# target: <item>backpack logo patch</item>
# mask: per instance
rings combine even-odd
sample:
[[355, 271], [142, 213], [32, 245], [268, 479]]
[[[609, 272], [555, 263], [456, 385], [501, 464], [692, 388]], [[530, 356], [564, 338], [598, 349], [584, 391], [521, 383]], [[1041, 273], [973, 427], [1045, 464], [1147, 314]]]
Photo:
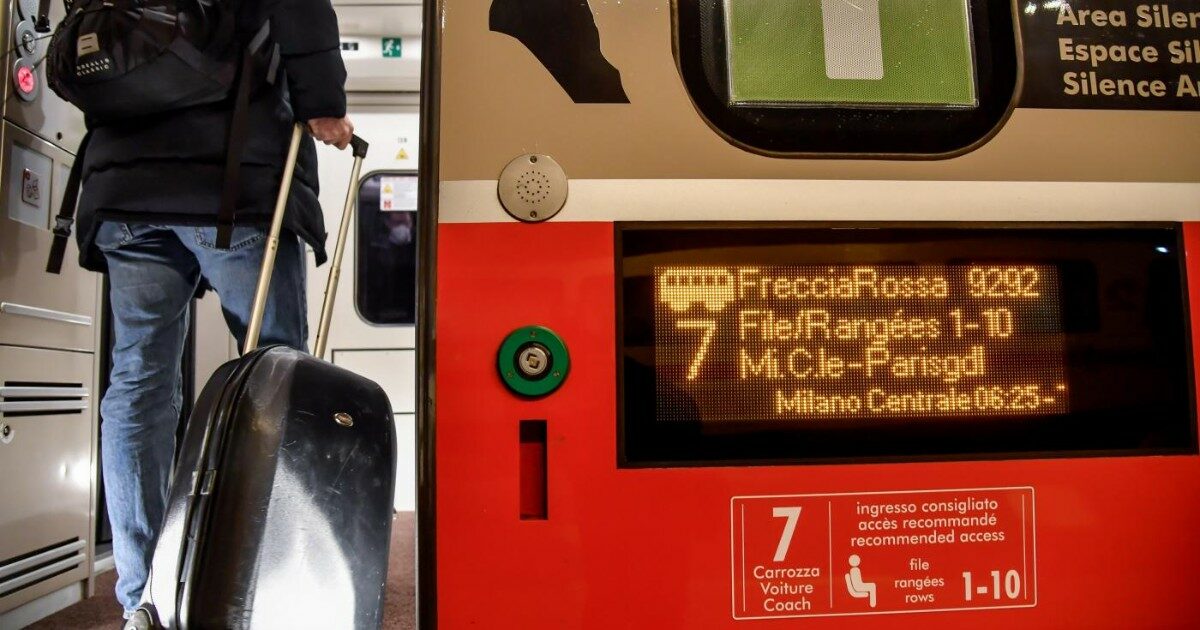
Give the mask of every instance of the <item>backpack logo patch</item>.
[[82, 56], [93, 53], [100, 52], [100, 48], [98, 35], [94, 33], [88, 33], [80, 36], [77, 41], [77, 56]]

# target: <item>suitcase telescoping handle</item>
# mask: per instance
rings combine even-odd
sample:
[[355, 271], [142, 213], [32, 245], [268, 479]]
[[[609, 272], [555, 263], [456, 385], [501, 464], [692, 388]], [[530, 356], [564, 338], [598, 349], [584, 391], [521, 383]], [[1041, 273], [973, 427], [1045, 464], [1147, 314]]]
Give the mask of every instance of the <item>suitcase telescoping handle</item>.
[[362, 165], [368, 147], [367, 143], [357, 136], [352, 136], [351, 143], [354, 158], [344, 206], [323, 299], [322, 307], [314, 345], [314, 355], [319, 358], [324, 358], [327, 344], [330, 324], [342, 266], [344, 250], [357, 200], [358, 183]]
[[[283, 221], [299, 149], [304, 132], [304, 126], [298, 122], [293, 130], [283, 174], [261, 267], [246, 336], [243, 355], [257, 348]], [[355, 135], [350, 142], [354, 160], [349, 184], [321, 312], [320, 320], [314, 346], [314, 355], [322, 358], [327, 344], [328, 330], [332, 315], [333, 303], [340, 275], [340, 269], [352, 215], [357, 201], [357, 185], [363, 161], [367, 153], [368, 143]]]

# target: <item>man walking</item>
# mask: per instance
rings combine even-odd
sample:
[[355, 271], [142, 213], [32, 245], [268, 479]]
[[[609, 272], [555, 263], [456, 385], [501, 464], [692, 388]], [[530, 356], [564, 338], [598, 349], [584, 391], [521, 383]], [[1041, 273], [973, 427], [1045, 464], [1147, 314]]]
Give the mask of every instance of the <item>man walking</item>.
[[[116, 595], [128, 619], [139, 603], [164, 513], [178, 418], [182, 404], [180, 363], [187, 326], [189, 301], [205, 285], [218, 294], [226, 322], [241, 347], [244, 340], [270, 218], [294, 121], [303, 121], [314, 138], [344, 149], [354, 129], [346, 116], [345, 79], [336, 18], [329, 0], [231, 0], [236, 8], [238, 36], [246, 43], [268, 23], [270, 40], [279, 46], [275, 81], [256, 81], [249, 97], [240, 161], [235, 221], [228, 247], [217, 247], [217, 213], [221, 199], [234, 99], [93, 128], [84, 160], [77, 235], [83, 267], [108, 273], [115, 334], [110, 385], [101, 403], [101, 447], [103, 471], [118, 577]], [[316, 155], [313, 140], [306, 138], [299, 153], [260, 341], [303, 349], [307, 338], [304, 242], [313, 248], [319, 265], [325, 260], [325, 230], [319, 205]]]

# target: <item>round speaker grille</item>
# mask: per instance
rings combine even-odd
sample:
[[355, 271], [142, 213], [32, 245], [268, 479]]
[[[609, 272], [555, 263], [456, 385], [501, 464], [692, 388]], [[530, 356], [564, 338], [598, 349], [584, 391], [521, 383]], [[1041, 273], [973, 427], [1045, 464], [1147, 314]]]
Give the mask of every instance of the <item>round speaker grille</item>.
[[544, 221], [556, 215], [565, 203], [567, 197], [568, 181], [564, 171], [552, 157], [541, 154], [526, 154], [513, 159], [501, 173], [498, 182], [498, 196], [503, 207], [510, 215], [519, 220], [529, 222]]

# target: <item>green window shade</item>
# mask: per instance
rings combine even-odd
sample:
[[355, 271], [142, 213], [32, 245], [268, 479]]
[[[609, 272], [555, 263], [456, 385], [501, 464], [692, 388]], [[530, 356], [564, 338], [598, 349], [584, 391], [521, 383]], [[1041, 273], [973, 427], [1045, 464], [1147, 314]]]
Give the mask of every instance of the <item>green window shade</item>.
[[725, 0], [730, 98], [735, 104], [820, 105], [880, 105], [939, 107], [974, 107], [977, 103], [968, 0]]

